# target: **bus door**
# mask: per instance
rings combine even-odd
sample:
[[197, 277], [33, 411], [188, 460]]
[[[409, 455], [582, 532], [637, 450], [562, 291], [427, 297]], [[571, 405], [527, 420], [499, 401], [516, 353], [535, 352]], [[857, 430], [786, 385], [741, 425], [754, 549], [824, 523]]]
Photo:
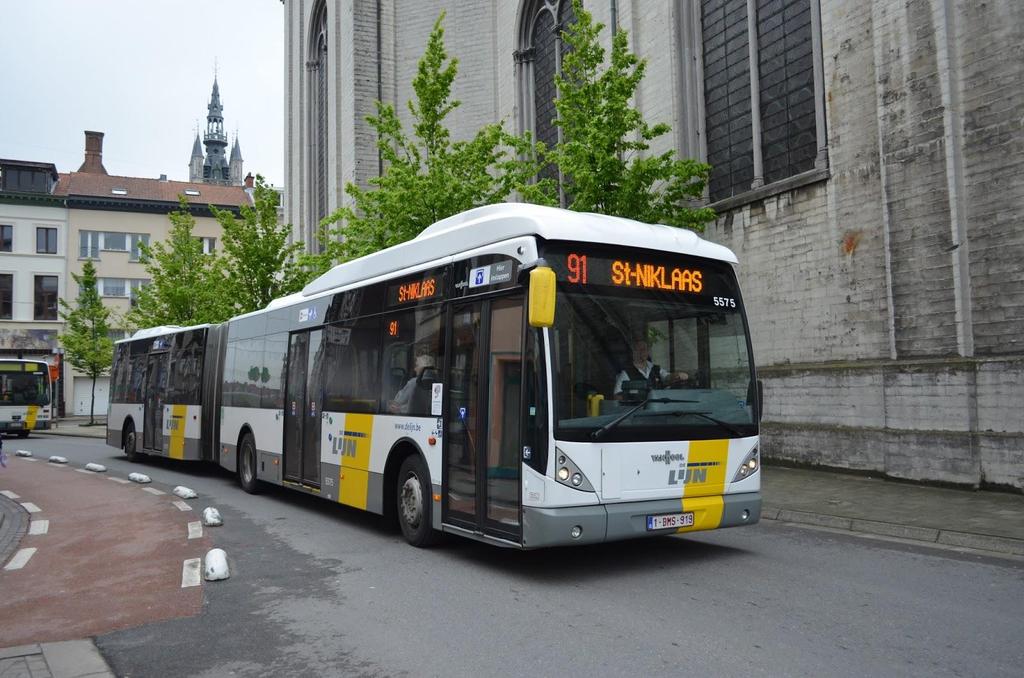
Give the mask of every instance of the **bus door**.
[[319, 448], [321, 413], [321, 353], [323, 329], [292, 333], [289, 342], [284, 428], [284, 449], [285, 480], [317, 488], [320, 486], [320, 452]]
[[158, 451], [163, 451], [163, 407], [166, 396], [170, 351], [163, 351], [147, 355], [146, 382], [144, 404], [143, 448]]
[[520, 459], [523, 325], [523, 296], [454, 304], [449, 328], [447, 372], [445, 383], [448, 390], [443, 441], [443, 485], [442, 520], [453, 525], [518, 542], [521, 538], [520, 503]]

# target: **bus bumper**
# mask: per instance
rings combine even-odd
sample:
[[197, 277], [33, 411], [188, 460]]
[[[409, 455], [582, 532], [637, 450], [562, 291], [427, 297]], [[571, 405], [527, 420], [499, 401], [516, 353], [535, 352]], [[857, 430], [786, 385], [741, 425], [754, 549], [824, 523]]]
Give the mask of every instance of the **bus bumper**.
[[[546, 508], [523, 507], [523, 548], [530, 549], [552, 546], [596, 543], [670, 534], [756, 524], [760, 519], [762, 499], [759, 492], [708, 497], [698, 497], [686, 500], [686, 510], [695, 512], [694, 526], [690, 528], [655, 530], [647, 530], [647, 516], [680, 513], [682, 509], [679, 499], [620, 503], [572, 507]], [[581, 528], [581, 535], [575, 539], [570, 534], [575, 526]]]

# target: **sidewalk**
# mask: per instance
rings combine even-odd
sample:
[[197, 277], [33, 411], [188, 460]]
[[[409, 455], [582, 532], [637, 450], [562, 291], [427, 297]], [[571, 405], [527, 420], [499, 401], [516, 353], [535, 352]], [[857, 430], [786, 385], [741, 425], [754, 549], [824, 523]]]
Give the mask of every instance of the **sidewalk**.
[[68, 641], [18, 646], [0, 650], [0, 676], [14, 676], [30, 678], [114, 678], [114, 674], [102, 657], [91, 640]]
[[105, 438], [106, 434], [106, 416], [94, 416], [96, 424], [92, 426], [82, 426], [89, 421], [89, 416], [66, 416], [51, 423], [51, 428], [46, 430], [33, 432], [32, 435], [51, 435]]
[[1019, 520], [1024, 511], [1024, 494], [940, 488], [827, 471], [767, 465], [762, 470], [763, 518], [885, 536], [1024, 556], [1024, 521]]

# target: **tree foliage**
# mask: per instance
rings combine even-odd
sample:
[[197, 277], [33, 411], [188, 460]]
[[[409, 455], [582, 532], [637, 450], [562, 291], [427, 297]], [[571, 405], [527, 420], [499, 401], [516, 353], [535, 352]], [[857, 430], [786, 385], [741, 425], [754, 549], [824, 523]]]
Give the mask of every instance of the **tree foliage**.
[[223, 273], [220, 260], [212, 255], [204, 254], [201, 240], [193, 235], [195, 219], [184, 196], [179, 196], [180, 208], [169, 215], [172, 226], [166, 240], [148, 245], [141, 245], [142, 260], [151, 281], [137, 292], [135, 306], [127, 316], [129, 321], [137, 327], [151, 327], [163, 325], [190, 325], [221, 322], [231, 316], [233, 307], [228, 282]]
[[60, 316], [66, 323], [65, 332], [59, 335], [59, 340], [65, 351], [65, 360], [75, 368], [92, 379], [92, 396], [90, 404], [90, 424], [93, 423], [93, 411], [95, 399], [95, 384], [97, 378], [104, 375], [111, 368], [113, 357], [113, 342], [109, 335], [112, 311], [104, 305], [98, 293], [96, 270], [91, 260], [86, 260], [81, 274], [72, 273], [72, 277], [79, 287], [79, 294], [73, 306], [60, 298]]
[[649, 154], [650, 142], [667, 133], [671, 128], [665, 123], [648, 124], [632, 103], [636, 91], [645, 74], [646, 62], [629, 51], [627, 32], [619, 30], [613, 36], [609, 63], [605, 66], [605, 50], [598, 39], [605, 25], [594, 22], [579, 0], [572, 0], [577, 21], [564, 30], [563, 37], [568, 48], [562, 60], [562, 72], [555, 77], [560, 93], [555, 103], [557, 114], [555, 124], [562, 128], [562, 139], [547, 157], [560, 169], [569, 209], [597, 212], [653, 223], [660, 223], [702, 231], [706, 223], [715, 217], [710, 208], [691, 208], [690, 203], [702, 196], [710, 171], [710, 166], [694, 160], [679, 158], [672, 150], [657, 154]]
[[242, 205], [239, 218], [230, 210], [221, 210], [211, 206], [212, 213], [223, 228], [221, 264], [225, 280], [224, 293], [233, 305], [233, 312], [237, 314], [245, 313], [264, 308], [271, 300], [300, 290], [304, 281], [296, 259], [302, 247], [301, 243], [289, 244], [290, 226], [278, 224], [277, 209], [279, 198], [277, 191], [267, 185], [262, 176], [256, 176], [252, 206]]
[[369, 190], [349, 182], [344, 189], [351, 201], [324, 220], [318, 236], [325, 250], [322, 254], [304, 257], [303, 263], [317, 275], [335, 262], [352, 259], [412, 239], [429, 225], [441, 219], [472, 208], [504, 201], [517, 193], [530, 202], [550, 203], [553, 187], [550, 181], [531, 183], [541, 166], [542, 146], [532, 143], [528, 135], [519, 136], [506, 131], [502, 122], [486, 125], [468, 140], [453, 140], [444, 118], [461, 104], [451, 96], [459, 60], [449, 57], [444, 45], [443, 13], [435, 23], [412, 84], [416, 99], [407, 102], [412, 123], [412, 136], [407, 134], [393, 105], [377, 102], [376, 115], [366, 118], [377, 134], [377, 148], [386, 166], [383, 175], [369, 180]]

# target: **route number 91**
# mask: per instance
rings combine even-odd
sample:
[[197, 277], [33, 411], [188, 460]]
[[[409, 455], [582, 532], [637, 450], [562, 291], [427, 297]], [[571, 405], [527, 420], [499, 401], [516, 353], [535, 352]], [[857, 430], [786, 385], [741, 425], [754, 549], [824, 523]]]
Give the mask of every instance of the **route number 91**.
[[732, 308], [736, 308], [736, 304], [735, 299], [731, 298], [721, 297], [713, 297], [713, 301], [715, 306], [725, 307]]

